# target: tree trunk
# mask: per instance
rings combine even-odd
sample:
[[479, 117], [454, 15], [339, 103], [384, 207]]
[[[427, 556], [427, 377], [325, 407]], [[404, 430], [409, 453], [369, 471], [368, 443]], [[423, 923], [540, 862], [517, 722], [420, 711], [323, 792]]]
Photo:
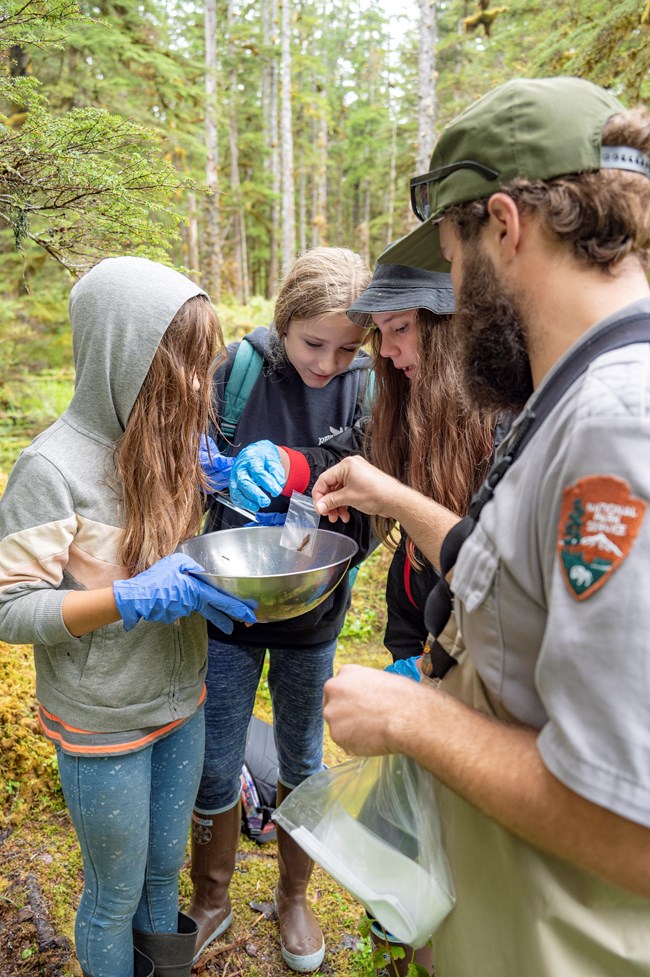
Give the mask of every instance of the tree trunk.
[[281, 22], [280, 98], [281, 102], [281, 163], [282, 257], [283, 269], [287, 269], [295, 258], [295, 188], [293, 146], [291, 90], [291, 51], [292, 17], [291, 0], [281, 0], [282, 17]]
[[234, 20], [233, 0], [229, 0], [227, 16], [229, 37], [229, 58], [230, 62], [229, 83], [229, 128], [231, 171], [231, 191], [235, 206], [233, 217], [233, 237], [235, 254], [234, 259], [234, 275], [233, 288], [238, 300], [248, 305], [249, 297], [249, 285], [245, 217], [241, 195], [241, 186], [239, 166], [239, 146], [237, 108], [237, 84], [236, 53], [232, 38], [232, 27]]
[[397, 135], [397, 121], [393, 118], [391, 126], [391, 139], [390, 160], [389, 181], [387, 191], [387, 219], [385, 247], [393, 242], [394, 230], [394, 218], [396, 186]]
[[278, 0], [263, 0], [262, 14], [263, 34], [268, 40], [268, 54], [263, 70], [262, 86], [263, 100], [263, 119], [265, 143], [269, 148], [270, 183], [271, 195], [269, 239], [269, 250], [265, 294], [270, 298], [273, 294], [277, 285], [279, 264], [278, 257], [278, 242], [280, 187], [280, 163], [278, 117], [278, 61], [277, 57], [278, 37]]
[[188, 204], [188, 223], [186, 236], [187, 258], [188, 266], [195, 274], [200, 275], [200, 268], [198, 238], [197, 207], [196, 194], [190, 191], [187, 196]]
[[313, 246], [327, 245], [327, 170], [328, 130], [325, 106], [321, 106], [320, 115], [314, 124], [315, 136], [314, 154], [316, 161], [314, 176], [314, 188], [313, 197], [314, 201], [312, 222], [313, 226], [312, 238]]
[[216, 54], [217, 32], [216, 0], [205, 0], [205, 80], [206, 102], [205, 110], [206, 164], [206, 182], [210, 195], [207, 199], [207, 215], [205, 241], [204, 281], [206, 290], [214, 303], [220, 301], [221, 289], [221, 272], [222, 258], [221, 251], [218, 176], [217, 97], [217, 63]]
[[370, 265], [370, 250], [369, 231], [371, 207], [370, 181], [365, 177], [361, 184], [361, 201], [360, 214], [361, 218], [358, 230], [358, 246], [357, 250], [366, 263]]
[[[28, 73], [29, 60], [29, 56], [25, 48], [20, 45], [12, 45], [9, 51], [9, 69], [10, 77], [13, 79], [26, 77]], [[22, 115], [25, 111], [25, 105], [13, 102], [8, 116]]]
[[299, 251], [304, 252], [307, 248], [307, 184], [304, 159], [301, 159], [299, 167], [298, 188], [298, 231]]
[[418, 132], [416, 172], [421, 173], [428, 171], [435, 141], [436, 99], [436, 55], [437, 33], [435, 0], [419, 0], [420, 14], [420, 29], [418, 71]]

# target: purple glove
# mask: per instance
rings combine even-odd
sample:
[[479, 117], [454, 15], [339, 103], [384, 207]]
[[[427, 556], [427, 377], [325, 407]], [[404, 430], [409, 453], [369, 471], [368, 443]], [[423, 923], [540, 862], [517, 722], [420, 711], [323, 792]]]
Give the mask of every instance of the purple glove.
[[113, 585], [115, 600], [126, 630], [131, 630], [141, 619], [171, 623], [196, 611], [200, 613], [224, 632], [231, 633], [233, 629], [233, 618], [249, 623], [255, 623], [255, 614], [246, 604], [189, 575], [187, 571], [203, 571], [202, 567], [188, 556], [178, 553], [163, 558], [141, 573], [130, 579], [115, 581]]
[[199, 459], [203, 472], [208, 480], [210, 492], [216, 492], [228, 487], [230, 473], [234, 463], [234, 459], [221, 454], [217, 446], [213, 440], [202, 435], [199, 450]]

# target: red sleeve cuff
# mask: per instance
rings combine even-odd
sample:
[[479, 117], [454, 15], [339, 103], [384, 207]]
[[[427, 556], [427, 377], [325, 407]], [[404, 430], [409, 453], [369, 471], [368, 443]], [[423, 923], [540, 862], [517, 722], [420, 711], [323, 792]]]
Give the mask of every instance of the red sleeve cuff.
[[289, 456], [290, 468], [286, 483], [281, 493], [283, 497], [290, 497], [293, 490], [303, 494], [309, 483], [311, 473], [309, 464], [305, 456], [299, 452], [284, 446], [282, 446]]

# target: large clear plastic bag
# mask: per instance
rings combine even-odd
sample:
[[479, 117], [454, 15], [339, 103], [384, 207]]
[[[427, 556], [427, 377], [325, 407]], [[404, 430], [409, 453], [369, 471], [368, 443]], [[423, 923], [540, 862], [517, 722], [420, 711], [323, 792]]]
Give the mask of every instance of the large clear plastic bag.
[[401, 755], [355, 759], [313, 775], [292, 791], [275, 813], [274, 818], [310, 856], [351, 893], [384, 928], [403, 943], [418, 948], [426, 943], [453, 907], [455, 899], [450, 872], [440, 840], [440, 829], [433, 777], [409, 758]]

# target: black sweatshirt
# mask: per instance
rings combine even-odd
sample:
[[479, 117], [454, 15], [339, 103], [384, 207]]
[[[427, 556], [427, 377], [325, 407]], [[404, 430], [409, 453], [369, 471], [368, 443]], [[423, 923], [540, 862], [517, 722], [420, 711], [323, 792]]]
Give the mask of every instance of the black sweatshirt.
[[[276, 341], [267, 327], [258, 327], [246, 338], [264, 358], [263, 367], [252, 389], [234, 434], [231, 454], [237, 455], [246, 445], [265, 438], [278, 445], [321, 445], [330, 438], [355, 424], [360, 417], [370, 357], [361, 351], [344, 373], [334, 378], [323, 388], [315, 389], [306, 386], [295, 369], [282, 357], [269, 357], [269, 343]], [[268, 647], [294, 647], [314, 645], [337, 638], [350, 602], [350, 589], [346, 578], [326, 600], [306, 614], [283, 622], [275, 622], [247, 627], [235, 621], [232, 635], [225, 634], [208, 623], [209, 635], [223, 642]], [[359, 563], [373, 547], [369, 518], [355, 511], [349, 524], [330, 524], [326, 517], [321, 520], [321, 527], [354, 538], [360, 548], [353, 563]], [[209, 509], [204, 532], [245, 525], [245, 518], [215, 502]], [[239, 343], [228, 345], [228, 360], [217, 370], [213, 382], [213, 400], [217, 416], [221, 416], [224, 391]], [[289, 498], [278, 496], [265, 511], [287, 511]], [[309, 490], [316, 476], [310, 481]]]

